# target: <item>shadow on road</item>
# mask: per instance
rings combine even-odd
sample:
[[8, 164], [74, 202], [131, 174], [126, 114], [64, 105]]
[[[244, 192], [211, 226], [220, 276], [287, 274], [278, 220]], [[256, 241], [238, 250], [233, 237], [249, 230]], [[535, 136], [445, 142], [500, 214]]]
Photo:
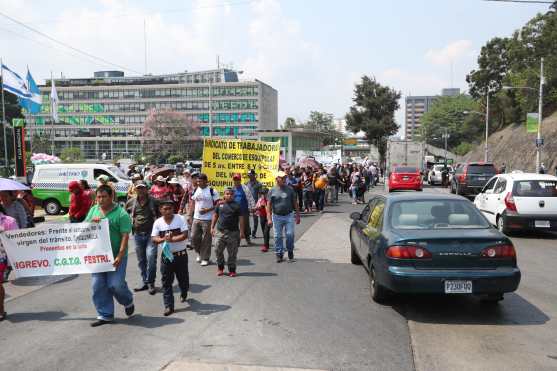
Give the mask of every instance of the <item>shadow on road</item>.
[[266, 277], [277, 276], [277, 274], [276, 273], [264, 272], [241, 272], [237, 274], [237, 277]]
[[19, 278], [9, 281], [9, 282], [15, 286], [35, 286], [51, 284], [57, 284], [70, 281], [78, 277], [78, 275], [67, 275], [65, 276], [50, 276], [28, 277]]
[[49, 321], [72, 320], [95, 320], [92, 318], [83, 319], [81, 318], [78, 319], [64, 318], [68, 315], [62, 311], [47, 311], [43, 312], [18, 312], [7, 315], [6, 321], [13, 323], [18, 323], [32, 321], [44, 321], [49, 322]]
[[215, 304], [208, 304], [202, 303], [195, 299], [188, 299], [187, 301], [190, 306], [184, 310], [191, 311], [196, 313], [199, 315], [210, 315], [216, 313], [225, 311], [231, 309], [231, 306], [227, 305]]
[[[213, 285], [204, 285], [200, 284], [190, 283], [189, 288], [189, 293], [200, 293], [211, 287]], [[179, 293], [181, 292], [179, 286], [175, 285], [173, 287], [173, 293]], [[162, 292], [162, 291], [159, 287], [157, 292]]]
[[489, 325], [541, 325], [551, 320], [545, 313], [516, 293], [505, 294], [505, 299], [497, 305], [481, 303], [479, 299], [474, 297], [458, 296], [417, 295], [399, 296], [393, 298], [391, 304], [393, 308], [407, 319], [421, 323], [441, 324]]
[[535, 239], [542, 239], [553, 240], [557, 239], [557, 233], [552, 232], [536, 231], [526, 231], [524, 232], [515, 232], [511, 234], [508, 234], [508, 236], [514, 238]]
[[237, 259], [237, 266], [252, 266], [256, 264], [251, 261], [252, 260], [244, 259]]
[[169, 325], [174, 325], [185, 322], [182, 318], [169, 317], [165, 317], [161, 315], [160, 317], [141, 315], [143, 314], [136, 314], [128, 319], [121, 321], [117, 321], [117, 323], [125, 325], [144, 328], [151, 329], [157, 328]]

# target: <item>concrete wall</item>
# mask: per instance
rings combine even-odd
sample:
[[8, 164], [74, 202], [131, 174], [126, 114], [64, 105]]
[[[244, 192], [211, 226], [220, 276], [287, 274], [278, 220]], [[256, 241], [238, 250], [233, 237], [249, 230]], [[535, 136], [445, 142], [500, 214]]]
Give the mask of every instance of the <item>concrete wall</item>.
[[259, 129], [274, 130], [279, 128], [278, 123], [278, 94], [277, 90], [266, 84], [258, 80], [256, 80], [259, 85]]

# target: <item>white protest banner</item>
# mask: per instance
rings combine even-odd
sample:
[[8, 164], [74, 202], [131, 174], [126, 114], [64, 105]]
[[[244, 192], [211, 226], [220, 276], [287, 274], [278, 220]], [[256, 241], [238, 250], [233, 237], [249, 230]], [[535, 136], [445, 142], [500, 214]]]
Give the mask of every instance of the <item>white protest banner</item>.
[[341, 150], [323, 151], [312, 151], [296, 150], [296, 163], [302, 159], [306, 157], [312, 157], [318, 162], [324, 165], [329, 165], [334, 164], [341, 163]]
[[6, 231], [0, 234], [0, 238], [13, 268], [17, 278], [24, 277], [92, 273], [114, 271], [113, 262], [113, 255], [110, 241], [108, 221], [103, 219], [100, 223], [50, 224], [45, 224], [34, 228]]

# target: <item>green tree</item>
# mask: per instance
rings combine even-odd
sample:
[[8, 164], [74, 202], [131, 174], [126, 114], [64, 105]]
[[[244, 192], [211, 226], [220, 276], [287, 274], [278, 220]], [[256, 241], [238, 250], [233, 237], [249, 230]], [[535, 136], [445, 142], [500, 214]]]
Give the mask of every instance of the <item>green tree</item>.
[[319, 132], [327, 132], [333, 129], [333, 120], [334, 116], [328, 113], [315, 111], [311, 111], [308, 119], [304, 125], [305, 128]]
[[84, 158], [80, 148], [74, 147], [67, 147], [62, 150], [60, 158], [65, 163], [76, 163], [82, 162]]
[[291, 117], [287, 117], [284, 122], [283, 127], [283, 129], [290, 129], [299, 127], [297, 124], [295, 119]]
[[479, 140], [483, 134], [484, 127], [483, 123], [484, 117], [482, 113], [478, 111], [479, 107], [477, 102], [470, 97], [465, 95], [439, 97], [432, 106], [430, 110], [423, 115], [420, 120], [421, 125], [419, 133], [426, 143], [442, 148], [444, 147], [444, 140], [443, 136], [446, 130], [449, 135], [447, 142], [449, 150], [452, 150], [462, 143]]
[[355, 86], [353, 99], [354, 105], [350, 107], [350, 112], [346, 115], [347, 129], [355, 133], [362, 131], [366, 134], [366, 138], [369, 143], [377, 144], [382, 161], [385, 157], [387, 139], [398, 131], [398, 126], [395, 121], [394, 116], [395, 112], [399, 107], [398, 101], [401, 96], [400, 92], [379, 83], [373, 78], [363, 75], [361, 83]]
[[28, 152], [39, 153], [50, 153], [51, 149], [51, 142], [49, 138], [45, 135], [43, 134], [40, 135], [36, 133], [33, 135], [32, 142], [31, 151]]
[[[7, 144], [8, 156], [8, 163], [13, 162], [14, 155], [13, 148], [13, 131], [11, 128], [12, 119], [17, 118], [23, 118], [20, 105], [16, 96], [6, 91], [4, 93], [4, 99], [6, 111], [7, 130], [6, 131]], [[4, 143], [3, 138], [4, 132], [4, 125], [0, 125], [0, 156], [2, 159], [2, 164], [4, 161]], [[0, 106], [0, 123], [3, 115], [1, 103]]]

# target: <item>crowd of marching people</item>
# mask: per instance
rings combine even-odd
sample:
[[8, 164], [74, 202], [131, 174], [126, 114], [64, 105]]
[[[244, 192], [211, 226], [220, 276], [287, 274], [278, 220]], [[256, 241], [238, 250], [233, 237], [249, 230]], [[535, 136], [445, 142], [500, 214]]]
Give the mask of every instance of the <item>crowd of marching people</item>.
[[[95, 192], [85, 180], [69, 182], [70, 200], [68, 218], [71, 223], [108, 221], [111, 245], [114, 258], [115, 271], [92, 274], [92, 299], [98, 315], [92, 326], [107, 324], [114, 321], [114, 299], [125, 308], [125, 313], [130, 317], [135, 311], [132, 292], [126, 284], [127, 249], [129, 238], [133, 238], [141, 282], [133, 291], [137, 292], [146, 291], [151, 295], [156, 295], [157, 260], [160, 255], [161, 287], [165, 317], [174, 313], [173, 282], [177, 280], [181, 303], [187, 300], [189, 288], [188, 250], [194, 250], [197, 264], [203, 267], [211, 266], [211, 257], [214, 253], [217, 276], [227, 275], [234, 278], [237, 274], [237, 253], [243, 239], [248, 247], [253, 244], [259, 229], [263, 238], [261, 253], [270, 251], [270, 236], [273, 229], [274, 249], [277, 263], [284, 262], [286, 252], [287, 262], [294, 262], [294, 228], [300, 221], [300, 213], [321, 213], [328, 205], [337, 204], [340, 192], [349, 194], [354, 204], [364, 202], [365, 191], [376, 185], [382, 172], [374, 163], [364, 162], [363, 164], [322, 166], [297, 166], [287, 167], [277, 173], [275, 186], [269, 189], [259, 182], [255, 171], [250, 169], [245, 180], [240, 173], [232, 175], [233, 185], [225, 189], [222, 195], [210, 185], [210, 180], [205, 174], [186, 170], [178, 176], [174, 173], [144, 177], [138, 173], [131, 174], [132, 182], [127, 194], [128, 200], [125, 206], [117, 203], [115, 187], [105, 175], [98, 177]], [[5, 230], [31, 227], [33, 219], [33, 202], [27, 198], [28, 193], [0, 192], [0, 229]], [[0, 271], [5, 282], [11, 269], [5, 256], [0, 256]], [[0, 284], [0, 321], [6, 317], [3, 305], [4, 291]]]

